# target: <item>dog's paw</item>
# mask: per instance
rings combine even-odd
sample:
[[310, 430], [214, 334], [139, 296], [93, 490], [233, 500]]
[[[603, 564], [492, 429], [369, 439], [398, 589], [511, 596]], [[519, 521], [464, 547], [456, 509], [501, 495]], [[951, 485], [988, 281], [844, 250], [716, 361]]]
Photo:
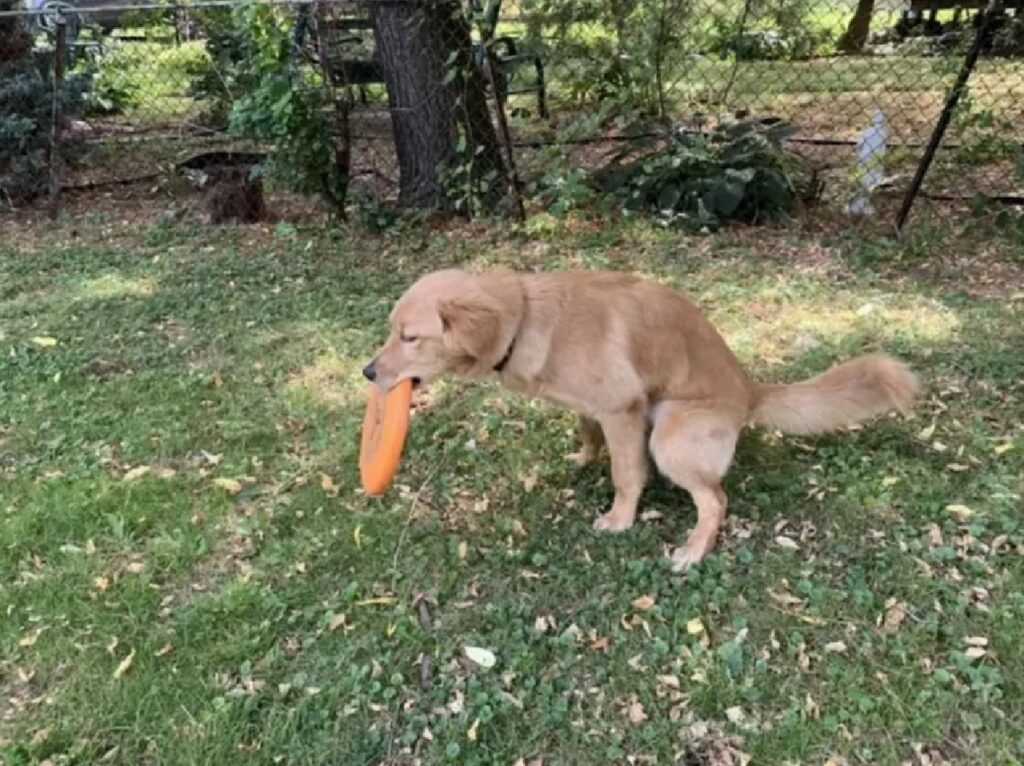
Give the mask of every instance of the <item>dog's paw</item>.
[[596, 457], [596, 453], [588, 450], [583, 450], [566, 455], [567, 460], [578, 467], [583, 467], [593, 462]]
[[704, 558], [704, 552], [689, 545], [683, 545], [675, 549], [671, 555], [672, 571], [678, 573], [685, 572], [691, 567], [699, 563]]
[[633, 519], [614, 514], [613, 512], [608, 512], [598, 517], [593, 524], [593, 528], [598, 531], [607, 532], [619, 532], [627, 530], [633, 526]]

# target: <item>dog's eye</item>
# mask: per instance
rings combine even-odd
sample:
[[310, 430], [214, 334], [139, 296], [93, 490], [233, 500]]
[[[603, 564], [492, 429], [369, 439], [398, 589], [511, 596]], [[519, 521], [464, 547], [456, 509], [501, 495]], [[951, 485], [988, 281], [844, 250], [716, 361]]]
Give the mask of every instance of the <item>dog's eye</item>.
[[411, 336], [401, 333], [400, 338], [401, 342], [406, 343], [410, 343], [414, 342], [418, 340], [418, 336]]

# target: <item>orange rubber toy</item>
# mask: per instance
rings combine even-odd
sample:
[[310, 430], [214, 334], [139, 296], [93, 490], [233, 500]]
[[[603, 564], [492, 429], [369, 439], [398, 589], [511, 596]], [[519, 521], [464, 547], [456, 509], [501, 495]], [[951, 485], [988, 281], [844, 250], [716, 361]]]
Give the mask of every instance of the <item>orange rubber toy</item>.
[[413, 384], [409, 378], [401, 381], [386, 392], [374, 385], [370, 387], [362, 429], [359, 465], [363, 489], [369, 496], [378, 496], [386, 490], [397, 471], [408, 429]]

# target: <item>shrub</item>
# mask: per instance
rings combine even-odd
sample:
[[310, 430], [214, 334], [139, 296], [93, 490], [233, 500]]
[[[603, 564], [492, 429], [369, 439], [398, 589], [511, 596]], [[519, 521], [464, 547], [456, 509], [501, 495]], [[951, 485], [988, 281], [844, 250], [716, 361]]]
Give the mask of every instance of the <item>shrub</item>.
[[319, 195], [336, 213], [343, 214], [348, 181], [345, 137], [335, 135], [339, 108], [329, 90], [323, 87], [319, 73], [297, 61], [293, 51], [290, 24], [272, 7], [254, 4], [241, 6], [234, 11], [232, 36], [238, 61], [227, 57], [216, 62], [221, 73], [232, 86], [227, 89], [233, 96], [229, 120], [231, 132], [240, 137], [261, 139], [271, 142], [272, 150], [259, 172], [296, 192]]
[[[12, 202], [22, 202], [42, 192], [46, 187], [53, 99], [52, 56], [29, 54], [20, 58], [0, 63], [0, 199]], [[69, 119], [76, 114], [80, 105], [84, 83], [81, 78], [71, 76], [66, 79], [62, 95], [64, 116]], [[73, 142], [65, 141], [62, 145], [63, 156], [67, 157], [78, 149]]]
[[1018, 14], [1011, 18], [1007, 18], [993, 36], [992, 49], [993, 54], [1001, 56], [1014, 57], [1024, 55], [1024, 21]]
[[678, 223], [700, 227], [714, 227], [729, 221], [759, 222], [780, 217], [790, 212], [797, 199], [813, 197], [815, 180], [802, 159], [782, 144], [796, 130], [785, 122], [766, 127], [757, 122], [745, 121], [722, 127], [705, 136], [673, 130], [661, 137], [628, 147], [595, 175], [594, 180], [605, 191], [619, 195], [627, 209], [651, 211], [667, 223]]
[[196, 11], [196, 23], [205, 35], [209, 61], [190, 69], [190, 95], [203, 105], [203, 119], [213, 127], [224, 128], [228, 125], [234, 94], [248, 92], [254, 89], [258, 82], [258, 75], [245, 65], [251, 56], [253, 41], [253, 31], [248, 24], [226, 8], [204, 8]]
[[210, 60], [202, 43], [192, 42], [175, 45], [144, 42], [122, 43], [111, 40], [100, 50], [95, 51], [79, 66], [78, 71], [91, 80], [85, 108], [89, 113], [104, 114], [128, 112], [140, 108], [156, 114], [172, 113], [183, 108], [180, 97], [197, 73], [209, 68]]

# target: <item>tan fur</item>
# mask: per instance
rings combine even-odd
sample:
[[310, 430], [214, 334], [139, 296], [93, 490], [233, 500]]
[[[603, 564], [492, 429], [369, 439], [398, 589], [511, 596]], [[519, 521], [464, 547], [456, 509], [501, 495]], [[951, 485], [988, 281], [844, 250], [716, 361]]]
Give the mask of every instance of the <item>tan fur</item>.
[[802, 382], [786, 385], [762, 385], [757, 388], [750, 418], [751, 422], [775, 428], [791, 434], [812, 434], [825, 432], [865, 420], [893, 409], [906, 413], [910, 410], [918, 385], [915, 377], [904, 364], [884, 355], [866, 355], [836, 366], [826, 372]]
[[603, 273], [518, 274], [505, 272], [476, 275], [450, 269], [422, 277], [400, 298], [391, 316], [392, 333], [371, 366], [377, 383], [387, 389], [406, 377], [427, 381], [444, 373], [481, 377], [501, 365], [500, 380], [509, 389], [563, 404], [580, 413], [581, 450], [570, 458], [581, 465], [595, 458], [604, 442], [609, 446], [615, 495], [612, 508], [593, 523], [599, 531], [619, 531], [631, 527], [646, 477], [647, 448], [661, 472], [692, 494], [699, 519], [685, 544], [672, 555], [677, 569], [698, 562], [713, 546], [727, 507], [721, 481], [730, 466], [738, 433], [746, 423], [757, 423], [793, 433], [820, 433], [860, 421], [892, 409], [908, 411], [918, 385], [904, 364], [881, 354], [859, 357], [801, 383], [769, 386], [751, 381], [720, 336], [691, 301], [672, 289], [625, 274]]

